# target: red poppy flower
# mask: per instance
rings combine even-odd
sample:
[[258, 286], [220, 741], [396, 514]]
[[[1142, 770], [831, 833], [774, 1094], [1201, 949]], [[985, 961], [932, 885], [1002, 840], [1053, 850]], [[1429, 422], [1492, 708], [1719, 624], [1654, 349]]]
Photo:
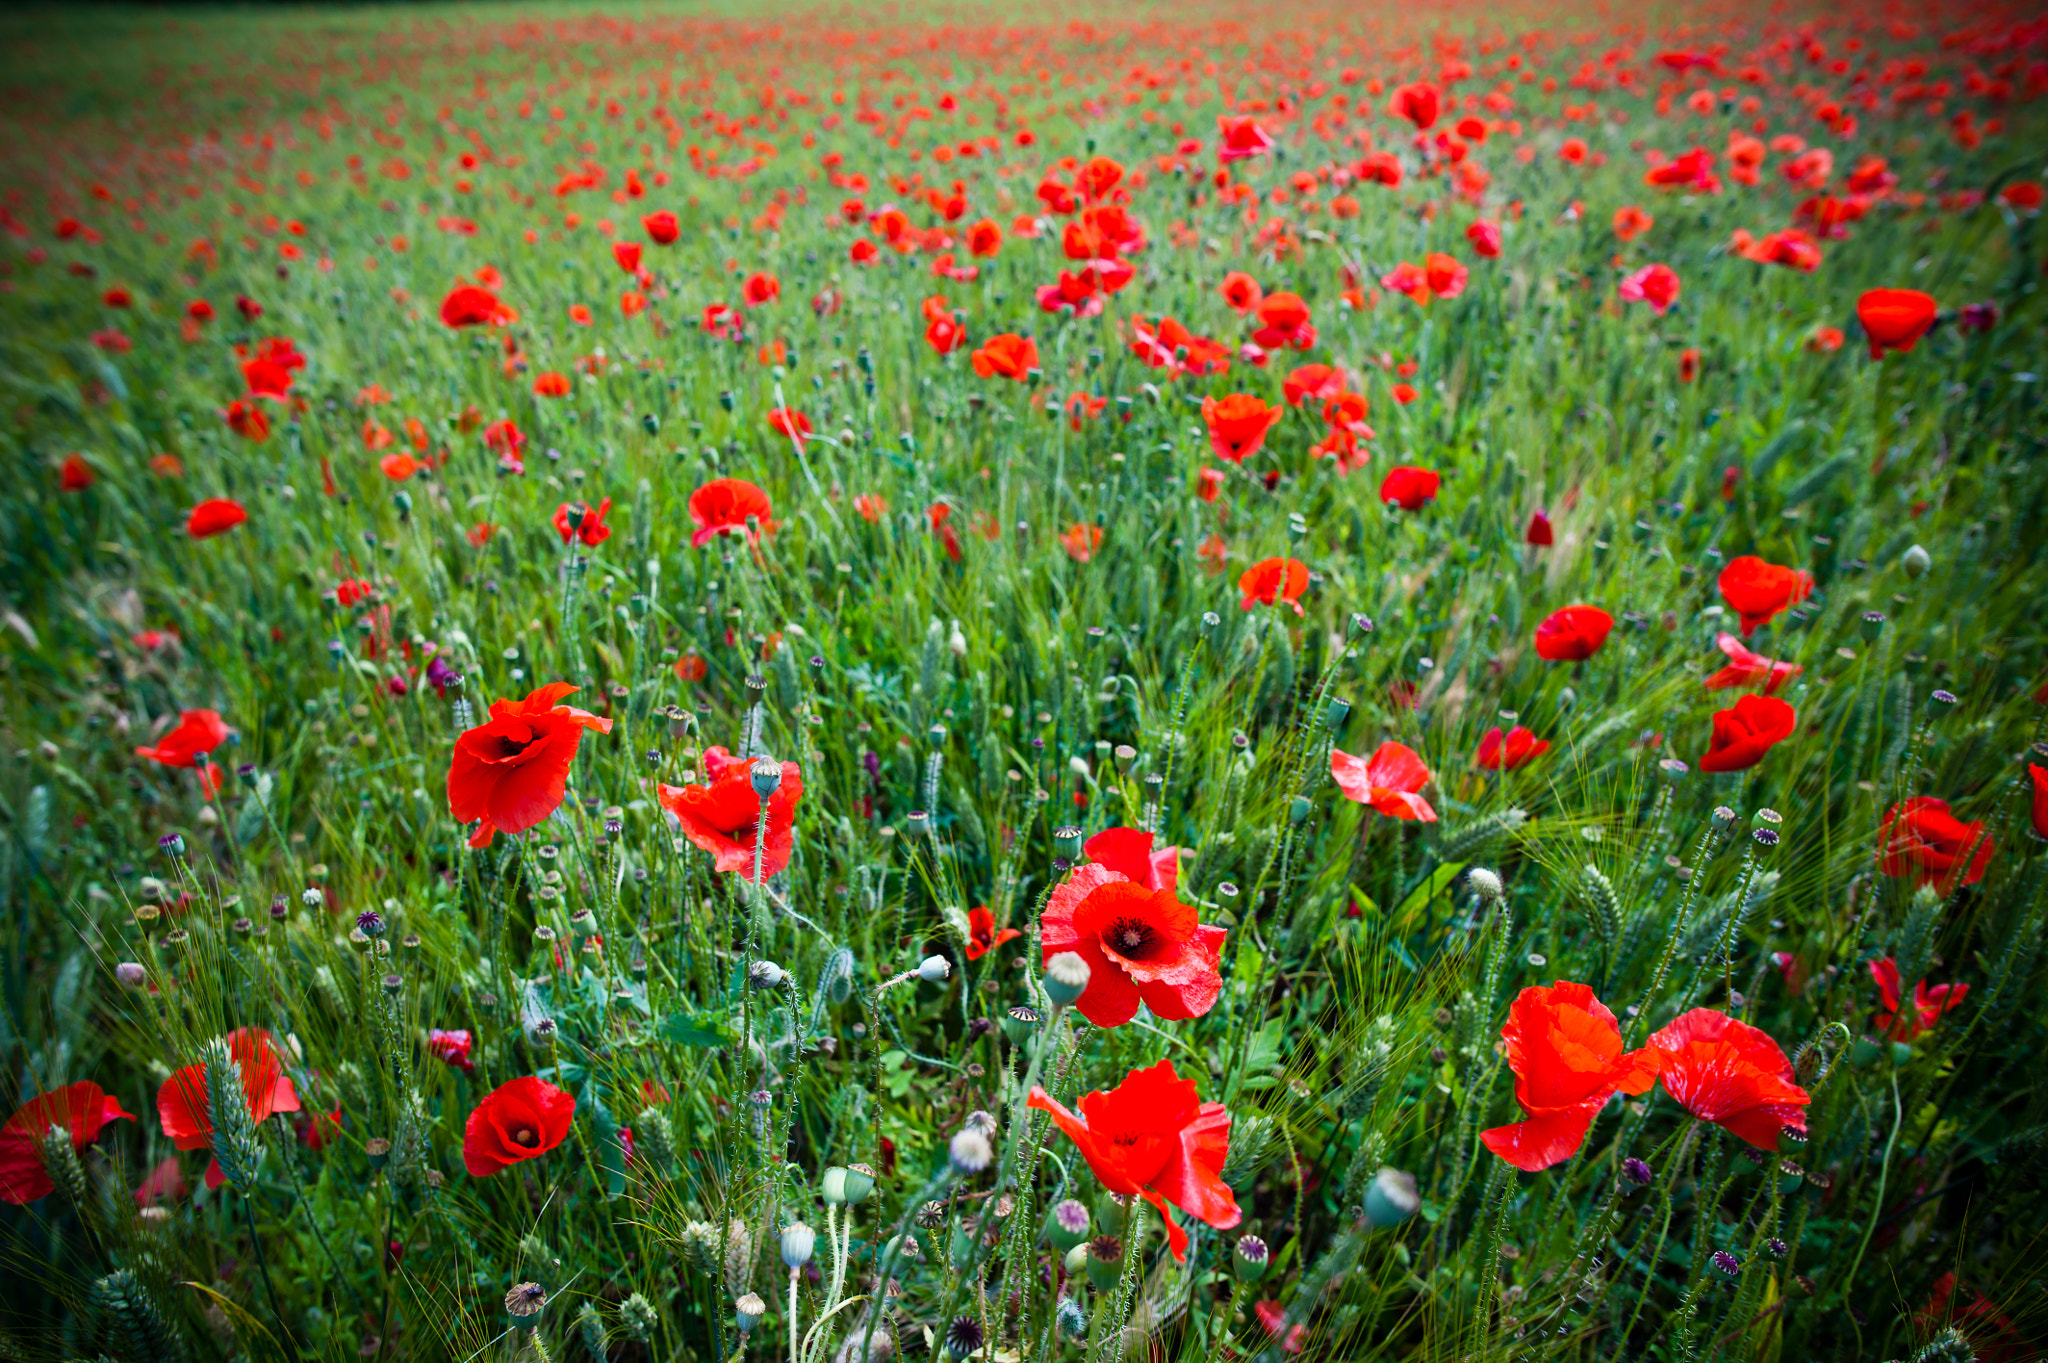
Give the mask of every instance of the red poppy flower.
[[1483, 769], [1500, 770], [1514, 770], [1526, 765], [1549, 750], [1551, 746], [1547, 740], [1538, 739], [1530, 729], [1519, 725], [1504, 735], [1499, 726], [1489, 729], [1483, 737], [1477, 753], [1477, 765]]
[[1590, 985], [1560, 980], [1553, 985], [1524, 988], [1512, 1004], [1502, 1032], [1508, 1065], [1516, 1077], [1515, 1096], [1528, 1118], [1522, 1122], [1483, 1131], [1480, 1139], [1509, 1165], [1534, 1173], [1566, 1160], [1578, 1151], [1598, 1111], [1616, 1091], [1639, 1096], [1655, 1084], [1662, 1054], [1650, 1048], [1625, 1053], [1615, 1015], [1595, 997]]
[[604, 521], [612, 504], [612, 499], [606, 497], [596, 506], [581, 505], [580, 523], [572, 530], [569, 517], [570, 503], [561, 503], [551, 521], [566, 546], [572, 539], [578, 539], [587, 546], [595, 547], [610, 537], [612, 530]]
[[1428, 288], [1435, 296], [1447, 299], [1460, 295], [1466, 287], [1469, 279], [1469, 269], [1451, 255], [1433, 251], [1425, 257], [1424, 272]]
[[1080, 1098], [1078, 1115], [1059, 1104], [1041, 1088], [1033, 1087], [1027, 1105], [1047, 1112], [1078, 1149], [1104, 1188], [1123, 1196], [1140, 1196], [1153, 1205], [1166, 1223], [1170, 1249], [1177, 1260], [1184, 1260], [1190, 1238], [1167, 1211], [1169, 1205], [1219, 1230], [1239, 1225], [1241, 1211], [1220, 1176], [1228, 1151], [1231, 1117], [1222, 1104], [1200, 1102], [1195, 1080], [1179, 1078], [1170, 1059], [1147, 1068], [1131, 1070], [1116, 1090], [1091, 1092]]
[[1437, 814], [1419, 793], [1432, 777], [1420, 756], [1407, 746], [1390, 740], [1382, 743], [1368, 760], [1333, 748], [1330, 757], [1331, 775], [1345, 796], [1356, 802], [1368, 805], [1384, 815], [1401, 820], [1437, 821]]
[[1263, 290], [1255, 278], [1243, 272], [1234, 271], [1227, 273], [1219, 290], [1227, 305], [1240, 314], [1246, 314], [1257, 308], [1263, 298]]
[[[250, 1117], [259, 1124], [278, 1112], [299, 1112], [301, 1104], [291, 1079], [283, 1074], [282, 1066], [266, 1029], [242, 1028], [230, 1032], [225, 1039], [231, 1055], [239, 1067]], [[180, 1151], [211, 1147], [213, 1135], [203, 1062], [180, 1068], [161, 1084], [156, 1102], [162, 1129]], [[216, 1188], [225, 1180], [217, 1160], [206, 1170], [206, 1186]]]
[[742, 286], [742, 301], [745, 306], [751, 308], [762, 306], [780, 298], [781, 286], [776, 276], [763, 272], [757, 272], [747, 277]]
[[1233, 117], [1225, 116], [1218, 119], [1219, 135], [1217, 154], [1219, 162], [1228, 163], [1265, 154], [1272, 151], [1275, 145], [1274, 139], [1250, 117]]
[[1285, 348], [1306, 349], [1316, 345], [1317, 333], [1311, 321], [1311, 312], [1307, 304], [1295, 293], [1283, 291], [1266, 295], [1255, 309], [1261, 326], [1253, 333], [1254, 344], [1269, 351]]
[[1089, 562], [1102, 543], [1104, 532], [1102, 527], [1076, 523], [1059, 533], [1058, 538], [1064, 550], [1073, 561], [1084, 564]]
[[2029, 771], [2033, 786], [2033, 798], [2031, 810], [2032, 827], [2036, 837], [2048, 841], [2048, 769], [2037, 764], [2029, 763]]
[[613, 257], [618, 266], [626, 273], [636, 274], [640, 268], [642, 249], [641, 244], [635, 241], [614, 241], [611, 248]]
[[1220, 994], [1219, 958], [1226, 929], [1198, 924], [1196, 910], [1177, 900], [1177, 848], [1153, 849], [1153, 835], [1129, 828], [1111, 828], [1083, 845], [1089, 859], [1052, 892], [1040, 921], [1043, 959], [1068, 951], [1078, 952], [1091, 967], [1089, 983], [1075, 1006], [1096, 1026], [1114, 1027], [1132, 1019], [1141, 1000], [1158, 1018], [1180, 1020], [1206, 1015]]
[[[747, 879], [753, 878], [761, 802], [752, 785], [750, 773], [758, 758], [734, 758], [726, 749], [714, 746], [703, 751], [702, 760], [708, 784], [674, 787], [658, 783], [656, 789], [661, 804], [679, 820], [685, 837], [713, 856], [718, 873], [740, 872]], [[800, 764], [786, 761], [781, 764], [781, 782], [768, 802], [768, 825], [761, 849], [761, 879], [769, 879], [784, 869], [792, 856], [794, 815], [803, 793]]]
[[1605, 611], [1589, 605], [1574, 605], [1554, 612], [1537, 626], [1533, 642], [1539, 657], [1552, 661], [1580, 661], [1590, 658], [1600, 650], [1613, 627], [1613, 618]]
[[1212, 448], [1220, 459], [1239, 464], [1261, 448], [1267, 434], [1285, 413], [1281, 406], [1270, 406], [1254, 395], [1238, 393], [1219, 399], [1209, 397], [1202, 400], [1202, 415], [1209, 432]]
[[1536, 546], [1550, 546], [1554, 544], [1554, 530], [1552, 524], [1545, 511], [1540, 509], [1533, 512], [1525, 529], [1525, 543]]
[[1964, 885], [1981, 881], [1996, 845], [1986, 834], [1982, 820], [1965, 824], [1953, 816], [1947, 801], [1929, 796], [1915, 796], [1888, 810], [1881, 825], [1879, 863], [1882, 874], [1895, 877], [1913, 874], [1920, 884], [1936, 884], [1945, 892], [1952, 888], [1959, 872]]
[[485, 425], [480, 436], [487, 449], [499, 455], [501, 463], [508, 461], [516, 464], [527, 438], [510, 418]]
[[969, 253], [978, 258], [988, 258], [996, 256], [1000, 251], [1004, 236], [999, 225], [991, 219], [985, 218], [970, 226], [965, 237]]
[[440, 311], [441, 321], [451, 329], [479, 325], [496, 326], [516, 321], [518, 316], [489, 289], [467, 284], [454, 287], [443, 299]]
[[1027, 378], [1031, 370], [1039, 368], [1039, 355], [1035, 339], [1006, 333], [990, 337], [971, 357], [975, 374], [984, 378], [999, 376], [1021, 381]]
[[1729, 562], [1720, 573], [1718, 583], [1722, 598], [1741, 616], [1741, 634], [1746, 637], [1758, 627], [1806, 597], [1813, 588], [1811, 573], [1770, 563], [1754, 555], [1743, 555]]
[[1649, 1038], [1649, 1047], [1661, 1053], [1658, 1076], [1671, 1097], [1692, 1116], [1717, 1124], [1759, 1149], [1775, 1150], [1786, 1127], [1803, 1135], [1806, 1128], [1804, 1110], [1811, 1098], [1795, 1081], [1791, 1065], [1779, 1047], [1765, 1032], [1713, 1009], [1700, 1008], [1684, 1013]]
[[230, 403], [225, 412], [226, 423], [235, 433], [254, 443], [262, 443], [271, 431], [268, 415], [257, 401], [239, 399]]
[[1654, 217], [1638, 206], [1628, 205], [1616, 210], [1612, 219], [1612, 228], [1617, 238], [1626, 243], [1644, 234], [1654, 225]]
[[755, 538], [747, 523], [752, 517], [762, 531], [773, 530], [772, 507], [768, 494], [754, 484], [741, 479], [721, 478], [706, 484], [692, 494], [689, 501], [690, 514], [697, 527], [692, 540], [692, 547], [701, 547], [715, 537], [725, 534], [743, 534]]
[[1396, 504], [1410, 512], [1422, 510], [1437, 495], [1441, 476], [1434, 471], [1412, 466], [1397, 466], [1389, 470], [1380, 487], [1379, 496], [1383, 502]]
[[498, 1087], [471, 1111], [465, 1125], [463, 1152], [465, 1168], [473, 1177], [486, 1177], [512, 1165], [539, 1156], [561, 1145], [569, 1133], [576, 1105], [573, 1095], [535, 1076], [520, 1076]]
[[1314, 363], [1296, 367], [1283, 379], [1283, 399], [1288, 406], [1300, 406], [1305, 400], [1326, 401], [1336, 398], [1347, 390], [1349, 380], [1343, 370], [1329, 365]]
[[489, 846], [498, 830], [515, 834], [535, 826], [555, 811], [565, 796], [566, 773], [576, 757], [585, 728], [609, 734], [613, 722], [555, 702], [579, 689], [571, 683], [554, 682], [535, 689], [522, 701], [499, 699], [492, 703], [488, 722], [463, 732], [456, 741], [446, 782], [451, 813], [460, 822], [482, 821], [468, 842], [471, 847]]
[[467, 1074], [473, 1074], [475, 1067], [471, 1055], [473, 1044], [472, 1034], [466, 1030], [444, 1030], [436, 1028], [428, 1031], [428, 1049], [444, 1063]]
[[968, 960], [976, 960], [1007, 942], [1022, 936], [1021, 930], [1005, 927], [997, 931], [992, 913], [987, 907], [977, 907], [969, 910], [969, 935], [965, 950]]
[[1485, 219], [1478, 219], [1468, 226], [1466, 236], [1478, 256], [1489, 259], [1496, 258], [1501, 254], [1503, 241], [1502, 230], [1498, 223]]
[[556, 371], [546, 371], [536, 376], [533, 386], [533, 391], [537, 396], [548, 397], [561, 397], [569, 395], [572, 385], [567, 376]]
[[135, 748], [135, 755], [175, 768], [194, 768], [201, 755], [218, 753], [231, 733], [218, 712], [208, 709], [181, 711], [179, 725], [161, 737], [155, 746]]
[[1156, 327], [1149, 326], [1141, 317], [1131, 320], [1131, 352], [1152, 367], [1167, 370], [1170, 374], [1211, 375], [1226, 372], [1229, 362], [1229, 350], [1213, 339], [1195, 336], [1186, 327], [1169, 317], [1162, 317]]
[[1770, 695], [1791, 679], [1803, 673], [1802, 665], [1769, 659], [1745, 647], [1736, 636], [1723, 631], [1716, 636], [1716, 644], [1731, 661], [1704, 680], [1705, 689], [1722, 689], [1762, 684], [1762, 694]]
[[1305, 564], [1291, 557], [1275, 557], [1262, 560], [1248, 568], [1239, 578], [1238, 587], [1242, 594], [1241, 609], [1249, 611], [1256, 604], [1273, 605], [1280, 602], [1292, 605], [1299, 615], [1304, 613], [1298, 599], [1309, 583], [1309, 572]]
[[1427, 81], [1401, 85], [1394, 90], [1389, 102], [1388, 116], [1409, 120], [1418, 131], [1426, 131], [1435, 125], [1439, 117], [1443, 101], [1442, 91], [1435, 85]]
[[677, 216], [671, 211], [660, 210], [642, 217], [643, 229], [654, 243], [665, 246], [673, 244], [679, 238], [680, 226]]
[[1925, 980], [1917, 981], [1914, 992], [1914, 1006], [1910, 1016], [1901, 1016], [1902, 977], [1895, 958], [1885, 957], [1869, 962], [1870, 973], [1878, 987], [1882, 1006], [1873, 1023], [1878, 1033], [1891, 1039], [1908, 1041], [1932, 1028], [1943, 1014], [1958, 1007], [1969, 992], [1969, 985], [1957, 983], [1929, 986]]
[[1939, 312], [1936, 300], [1926, 293], [1909, 289], [1879, 288], [1864, 292], [1858, 299], [1857, 315], [1869, 341], [1871, 358], [1880, 361], [1888, 351], [1910, 352], [1933, 325]]
[[97, 475], [81, 454], [72, 452], [61, 462], [59, 483], [60, 489], [65, 492], [77, 492], [90, 488], [97, 480]]
[[81, 1081], [44, 1093], [15, 1111], [0, 1130], [0, 1201], [20, 1205], [37, 1200], [55, 1190], [42, 1158], [41, 1145], [45, 1135], [56, 1128], [66, 1132], [74, 1148], [80, 1150], [94, 1142], [107, 1122], [135, 1119], [121, 1108], [117, 1100], [91, 1081]]
[[1775, 696], [1742, 696], [1731, 709], [1714, 711], [1714, 733], [1707, 743], [1707, 754], [1700, 759], [1700, 771], [1747, 771], [1765, 758], [1764, 754], [1791, 736], [1800, 721], [1797, 711]]
[[1681, 286], [1680, 277], [1667, 265], [1659, 263], [1645, 266], [1624, 277], [1617, 286], [1620, 297], [1626, 301], [1647, 301], [1655, 314], [1662, 316], [1678, 298]]

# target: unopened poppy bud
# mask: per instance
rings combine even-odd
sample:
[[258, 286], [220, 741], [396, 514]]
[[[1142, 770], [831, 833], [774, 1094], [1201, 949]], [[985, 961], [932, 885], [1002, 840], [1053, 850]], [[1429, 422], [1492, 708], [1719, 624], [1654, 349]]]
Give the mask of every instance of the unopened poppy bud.
[[124, 962], [116, 966], [115, 973], [116, 977], [122, 986], [131, 990], [140, 990], [145, 986], [147, 978], [146, 970], [141, 964], [133, 962]]
[[1684, 761], [1674, 758], [1666, 758], [1659, 761], [1659, 769], [1663, 776], [1668, 780], [1675, 783], [1681, 780], [1688, 774], [1690, 769]]
[[797, 1222], [783, 1228], [779, 1237], [779, 1251], [785, 1265], [792, 1269], [799, 1269], [811, 1259], [814, 1250], [815, 1233], [809, 1226], [801, 1222]]
[[1090, 1220], [1086, 1205], [1069, 1197], [1054, 1205], [1048, 1213], [1045, 1228], [1047, 1240], [1063, 1253], [1083, 1244], [1088, 1235]]
[[765, 1313], [767, 1304], [757, 1293], [749, 1292], [735, 1300], [735, 1325], [741, 1334], [747, 1334]]
[[1632, 1183], [1641, 1187], [1648, 1187], [1654, 1180], [1654, 1173], [1646, 1162], [1637, 1157], [1628, 1157], [1623, 1161], [1622, 1170], [1625, 1177]]
[[781, 988], [788, 978], [787, 972], [775, 963], [763, 960], [752, 963], [747, 971], [747, 981], [750, 987], [758, 991], [767, 991]]
[[1056, 1310], [1056, 1318], [1060, 1329], [1069, 1339], [1078, 1340], [1084, 1337], [1088, 1322], [1087, 1316], [1080, 1304], [1071, 1297], [1062, 1297]]
[[1066, 824], [1055, 829], [1053, 833], [1053, 848], [1055, 856], [1070, 863], [1078, 857], [1081, 849], [1081, 828]]
[[[185, 841], [180, 834], [170, 833], [159, 839], [160, 848], [172, 857], [181, 857], [186, 849]], [[195, 762], [203, 771], [204, 765], [204, 754], [196, 756]]]
[[1063, 1270], [1069, 1278], [1085, 1274], [1089, 1260], [1089, 1244], [1084, 1241], [1070, 1247], [1063, 1255]]
[[1915, 543], [1905, 551], [1899, 562], [1909, 579], [1917, 580], [1932, 568], [1931, 554], [1923, 547]]
[[950, 975], [950, 962], [945, 956], [933, 955], [922, 959], [917, 971], [919, 978], [925, 982], [934, 984], [944, 982]]
[[1717, 1250], [1710, 1257], [1715, 1268], [1728, 1277], [1737, 1277], [1740, 1272], [1740, 1261], [1736, 1256], [1724, 1250]]
[[955, 1134], [948, 1146], [948, 1158], [954, 1169], [964, 1175], [975, 1175], [987, 1169], [993, 1158], [993, 1150], [987, 1137], [977, 1130], [969, 1128]]
[[1935, 717], [1943, 717], [1953, 712], [1959, 700], [1955, 694], [1944, 689], [1936, 689], [1931, 694], [1931, 704], [1928, 713]]
[[750, 783], [757, 797], [765, 801], [774, 795], [781, 786], [783, 777], [781, 765], [773, 759], [765, 756], [754, 761], [749, 771]]
[[835, 1167], [827, 1170], [822, 1181], [822, 1190], [825, 1200], [831, 1205], [860, 1205], [872, 1192], [875, 1180], [873, 1172], [864, 1165], [855, 1165], [847, 1167]]
[[1086, 990], [1092, 970], [1085, 958], [1074, 951], [1056, 953], [1046, 964], [1043, 986], [1048, 997], [1056, 1006], [1064, 1007], [1073, 1005]]
[[1482, 867], [1472, 867], [1467, 872], [1467, 883], [1472, 892], [1483, 901], [1490, 903], [1498, 903], [1504, 896], [1504, 887], [1497, 873], [1490, 869]]
[[1269, 1248], [1261, 1238], [1247, 1234], [1237, 1241], [1234, 1259], [1235, 1272], [1238, 1279], [1248, 1284], [1256, 1282], [1265, 1275], [1270, 1261]]
[[1313, 808], [1312, 804], [1306, 797], [1298, 795], [1291, 799], [1289, 807], [1289, 822], [1294, 825], [1299, 825], [1306, 821]]
[[1420, 1208], [1421, 1203], [1414, 1175], [1387, 1167], [1382, 1167], [1367, 1188], [1364, 1200], [1365, 1218], [1370, 1226], [1383, 1229], [1394, 1226], [1414, 1215]]

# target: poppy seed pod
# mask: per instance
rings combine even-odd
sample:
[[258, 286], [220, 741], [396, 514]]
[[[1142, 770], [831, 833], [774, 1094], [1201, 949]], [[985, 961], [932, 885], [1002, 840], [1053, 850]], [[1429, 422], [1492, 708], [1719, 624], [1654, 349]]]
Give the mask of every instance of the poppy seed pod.
[[1420, 1208], [1421, 1203], [1414, 1175], [1383, 1166], [1374, 1177], [1366, 1192], [1364, 1202], [1365, 1219], [1372, 1227], [1382, 1229], [1394, 1226], [1414, 1215]]
[[1264, 1276], [1270, 1262], [1270, 1252], [1266, 1243], [1257, 1236], [1245, 1235], [1237, 1243], [1234, 1258], [1234, 1267], [1237, 1278], [1244, 1283], [1254, 1283]]
[[811, 1259], [814, 1250], [815, 1234], [811, 1227], [801, 1222], [795, 1222], [783, 1228], [779, 1236], [779, 1252], [785, 1265], [793, 1270], [799, 1269]]
[[788, 980], [788, 974], [779, 965], [765, 960], [752, 963], [747, 971], [747, 982], [750, 987], [758, 991], [767, 991], [779, 988]]
[[507, 1313], [512, 1317], [513, 1328], [523, 1331], [532, 1331], [538, 1323], [538, 1316], [547, 1301], [547, 1293], [538, 1283], [526, 1282], [514, 1285], [506, 1294], [504, 1302]]
[[1041, 1019], [1036, 1009], [1023, 1005], [1017, 1005], [1007, 1010], [1001, 1024], [1005, 1036], [1014, 1045], [1022, 1045], [1038, 1027]]
[[754, 762], [748, 773], [751, 786], [758, 798], [766, 800], [772, 797], [782, 785], [782, 769], [780, 764], [771, 758], [764, 756]]
[[1056, 954], [1046, 962], [1043, 986], [1049, 999], [1058, 1007], [1072, 1006], [1087, 989], [1093, 971], [1085, 958], [1075, 952], [1068, 951]]
[[735, 1325], [741, 1334], [747, 1334], [766, 1312], [766, 1303], [757, 1293], [749, 1292], [735, 1300]]
[[1888, 617], [1881, 611], [1865, 611], [1861, 617], [1860, 627], [1863, 638], [1869, 643], [1874, 643], [1880, 638]]
[[857, 1164], [845, 1167], [835, 1167], [827, 1170], [822, 1181], [822, 1189], [825, 1200], [832, 1205], [859, 1205], [872, 1194], [876, 1177], [868, 1166]]
[[1087, 1238], [1090, 1226], [1088, 1209], [1076, 1199], [1067, 1198], [1054, 1205], [1048, 1212], [1045, 1227], [1046, 1239], [1063, 1253], [1083, 1244]]
[[1105, 1235], [1089, 1241], [1086, 1247], [1086, 1274], [1090, 1284], [1100, 1291], [1108, 1291], [1115, 1288], [1121, 1275], [1124, 1250], [1122, 1241], [1113, 1236]]
[[1053, 831], [1053, 850], [1056, 857], [1070, 863], [1078, 857], [1081, 847], [1081, 829], [1071, 825], [1062, 825]]

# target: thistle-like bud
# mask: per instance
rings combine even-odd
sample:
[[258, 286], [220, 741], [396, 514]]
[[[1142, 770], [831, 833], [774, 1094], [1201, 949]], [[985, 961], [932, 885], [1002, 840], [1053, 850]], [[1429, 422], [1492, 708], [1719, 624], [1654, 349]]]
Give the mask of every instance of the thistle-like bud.
[[1467, 885], [1474, 895], [1486, 903], [1499, 903], [1504, 897], [1504, 887], [1498, 874], [1490, 868], [1474, 866], [1466, 872]]
[[1415, 1178], [1411, 1174], [1388, 1167], [1379, 1170], [1366, 1190], [1364, 1202], [1365, 1220], [1375, 1228], [1389, 1228], [1413, 1216], [1420, 1208], [1421, 1202]]
[[779, 1251], [784, 1264], [793, 1270], [800, 1268], [810, 1260], [814, 1251], [815, 1234], [812, 1228], [801, 1222], [795, 1222], [783, 1228], [779, 1236]]
[[1234, 1258], [1234, 1267], [1237, 1278], [1247, 1284], [1254, 1283], [1263, 1277], [1269, 1265], [1270, 1253], [1268, 1246], [1260, 1237], [1247, 1235], [1240, 1238], [1236, 1246]]
[[666, 1176], [675, 1168], [675, 1150], [672, 1127], [668, 1114], [659, 1107], [649, 1106], [641, 1110], [632, 1123], [635, 1159], [644, 1162], [659, 1175]]
[[778, 965], [769, 961], [762, 960], [753, 962], [748, 968], [747, 984], [756, 991], [770, 991], [781, 988], [788, 979], [787, 973]]
[[608, 1360], [608, 1340], [603, 1318], [594, 1303], [587, 1301], [579, 1308], [576, 1319], [576, 1329], [582, 1345], [589, 1357], [596, 1360]]
[[1085, 1311], [1072, 1297], [1062, 1297], [1056, 1309], [1056, 1316], [1060, 1330], [1067, 1338], [1078, 1340], [1085, 1337], [1088, 1323]]
[[1610, 879], [1594, 864], [1589, 862], [1583, 867], [1580, 886], [1581, 896], [1585, 903], [1588, 924], [1596, 939], [1603, 944], [1612, 944], [1620, 935], [1621, 915], [1618, 897]]
[[201, 1051], [214, 1157], [227, 1181], [239, 1191], [246, 1192], [260, 1165], [263, 1151], [255, 1121], [250, 1111], [241, 1068], [225, 1039], [217, 1038], [207, 1041]]
[[1091, 968], [1085, 958], [1074, 952], [1059, 952], [1046, 965], [1043, 986], [1048, 997], [1058, 1007], [1070, 1006], [1080, 998], [1087, 988], [1091, 974]]

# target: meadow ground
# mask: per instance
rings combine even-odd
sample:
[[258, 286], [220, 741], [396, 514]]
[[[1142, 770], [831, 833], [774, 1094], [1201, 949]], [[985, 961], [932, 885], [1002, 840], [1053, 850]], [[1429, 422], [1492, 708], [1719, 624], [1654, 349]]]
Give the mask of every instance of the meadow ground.
[[2013, 1360], [2040, 1356], [2048, 1098], [2041, 1079], [2048, 816], [2041, 270], [2048, 22], [2025, 6], [1518, 3], [1509, 6], [646, 8], [66, 9], [0, 18], [0, 697], [0, 1060], [0, 1357], [30, 1359], [1086, 1360]]

